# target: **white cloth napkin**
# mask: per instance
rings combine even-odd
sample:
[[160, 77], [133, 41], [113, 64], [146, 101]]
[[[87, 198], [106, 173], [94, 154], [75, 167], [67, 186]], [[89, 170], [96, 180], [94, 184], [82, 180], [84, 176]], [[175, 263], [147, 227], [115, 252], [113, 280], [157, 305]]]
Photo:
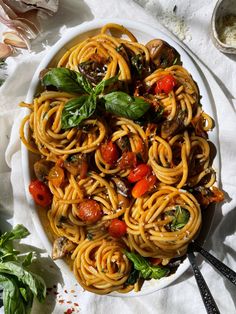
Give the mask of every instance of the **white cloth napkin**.
[[[75, 313], [83, 313], [96, 314], [109, 312], [114, 314], [122, 312], [127, 314], [156, 313], [160, 314], [173, 313], [206, 313], [194, 278], [190, 269], [176, 282], [169, 287], [147, 296], [130, 298], [103, 296], [98, 296], [84, 291], [54, 264], [43, 250], [43, 246], [34, 228], [29, 212], [29, 208], [24, 195], [21, 161], [20, 142], [18, 133], [22, 112], [17, 106], [19, 101], [24, 100], [30, 81], [37, 66], [52, 44], [72, 27], [95, 18], [122, 18], [133, 19], [163, 30], [158, 20], [185, 43], [192, 51], [188, 50], [203, 72], [212, 94], [212, 103], [216, 110], [219, 129], [221, 172], [221, 179], [222, 187], [226, 194], [225, 203], [219, 208], [215, 218], [210, 236], [205, 247], [211, 250], [213, 254], [232, 268], [236, 270], [236, 223], [236, 158], [236, 118], [235, 109], [232, 99], [236, 93], [236, 82], [233, 78], [236, 74], [235, 60], [218, 52], [209, 38], [209, 24], [215, 1], [191, 1], [179, 0], [173, 16], [175, 1], [136, 0], [144, 9], [132, 1], [119, 0], [99, 1], [93, 0], [79, 1], [75, 0], [65, 1], [61, 0], [59, 10], [57, 14], [44, 23], [44, 34], [33, 43], [31, 54], [27, 52], [12, 58], [8, 58], [8, 71], [9, 77], [0, 90], [0, 202], [1, 220], [0, 227], [5, 230], [12, 222], [11, 218], [13, 215], [13, 224], [22, 223], [32, 232], [25, 242], [35, 250], [42, 253], [42, 257], [36, 261], [35, 268], [45, 278], [48, 288], [48, 296], [45, 304], [41, 305], [35, 302], [32, 313], [37, 314], [63, 313], [72, 308]], [[212, 269], [206, 262], [202, 262], [201, 270], [222, 313], [235, 313], [235, 296], [236, 288]], [[218, 86], [219, 82], [224, 91]], [[200, 60], [204, 61], [205, 66]]]

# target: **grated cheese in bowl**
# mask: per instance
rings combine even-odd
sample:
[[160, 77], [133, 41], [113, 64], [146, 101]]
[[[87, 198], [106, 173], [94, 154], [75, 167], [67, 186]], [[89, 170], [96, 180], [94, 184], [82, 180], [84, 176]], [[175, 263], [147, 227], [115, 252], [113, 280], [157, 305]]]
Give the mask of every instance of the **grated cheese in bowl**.
[[234, 15], [225, 15], [227, 16], [220, 17], [218, 21], [218, 36], [220, 41], [225, 44], [229, 46], [234, 47], [236, 48], [236, 16]]

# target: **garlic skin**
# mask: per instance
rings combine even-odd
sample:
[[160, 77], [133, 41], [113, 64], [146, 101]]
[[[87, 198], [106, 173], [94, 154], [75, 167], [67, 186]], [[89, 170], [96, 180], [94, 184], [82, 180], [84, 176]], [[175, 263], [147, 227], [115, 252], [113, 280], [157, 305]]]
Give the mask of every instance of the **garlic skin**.
[[3, 35], [3, 43], [7, 45], [11, 45], [11, 46], [19, 48], [27, 48], [27, 46], [24, 40], [15, 32], [4, 32]]
[[0, 60], [3, 59], [5, 59], [11, 55], [12, 55], [13, 51], [13, 50], [10, 46], [6, 45], [8, 44], [0, 43]]
[[51, 16], [57, 12], [59, 3], [59, 0], [0, 0], [0, 22], [7, 26], [9, 28], [13, 30], [14, 32], [7, 31], [5, 37], [4, 42], [18, 48], [28, 48], [30, 51], [30, 41], [36, 38], [40, 32], [41, 29], [40, 24], [40, 19], [44, 19], [48, 16]]

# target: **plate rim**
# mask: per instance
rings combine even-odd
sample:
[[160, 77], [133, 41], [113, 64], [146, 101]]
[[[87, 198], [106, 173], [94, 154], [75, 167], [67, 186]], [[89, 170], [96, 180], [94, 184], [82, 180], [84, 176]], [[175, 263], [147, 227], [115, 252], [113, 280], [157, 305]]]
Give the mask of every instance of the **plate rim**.
[[[207, 89], [204, 84], [204, 76], [202, 72], [200, 73], [198, 68], [192, 58], [182, 45], [167, 34], [157, 28], [147, 24], [129, 20], [129, 19], [110, 18], [108, 19], [96, 19], [92, 21], [85, 22], [68, 30], [49, 50], [39, 64], [30, 83], [26, 97], [26, 102], [32, 102], [35, 92], [39, 82], [39, 72], [46, 67], [60, 50], [77, 36], [79, 36], [89, 31], [95, 30], [108, 23], [115, 23], [123, 25], [129, 29], [134, 29], [137, 31], [148, 34], [153, 38], [157, 38], [157, 36], [165, 40], [171, 45], [176, 48], [185, 61], [182, 65], [186, 68], [185, 63], [187, 60], [187, 69], [193, 77], [199, 87], [200, 95], [202, 95], [205, 105], [203, 104], [204, 111], [205, 111], [207, 102], [207, 111], [213, 119], [217, 120], [217, 117]], [[24, 186], [26, 197], [31, 214], [34, 226], [39, 237], [49, 256], [51, 256], [52, 244], [46, 234], [43, 226], [38, 215], [36, 206], [29, 193], [28, 187], [31, 180], [29, 159], [30, 153], [21, 141], [21, 150], [23, 174]], [[126, 297], [144, 296], [155, 292], [168, 286], [179, 278], [186, 272], [190, 265], [189, 261], [186, 257], [185, 259], [174, 274], [156, 281], [152, 286], [144, 288], [145, 284], [142, 288], [141, 291], [137, 292], [132, 291], [126, 294], [115, 292], [110, 293], [106, 296], [128, 298]], [[217, 154], [214, 159], [214, 167], [216, 167], [217, 185], [218, 185], [220, 176], [219, 157], [218, 126], [216, 124], [210, 138], [216, 147], [217, 149]], [[59, 266], [60, 271], [66, 270], [70, 279], [79, 284], [68, 264], [62, 260], [53, 261]], [[206, 242], [215, 215], [216, 205], [205, 240]], [[26, 108], [24, 113], [28, 113], [30, 111]]]

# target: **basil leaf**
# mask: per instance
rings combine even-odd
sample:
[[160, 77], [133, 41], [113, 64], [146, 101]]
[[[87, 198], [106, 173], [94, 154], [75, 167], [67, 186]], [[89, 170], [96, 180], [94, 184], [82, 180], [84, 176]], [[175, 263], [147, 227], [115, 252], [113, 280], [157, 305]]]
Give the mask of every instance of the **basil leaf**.
[[92, 89], [92, 86], [84, 76], [78, 72], [65, 68], [52, 68], [43, 76], [42, 80], [42, 84], [45, 86], [53, 86], [62, 91], [76, 93], [90, 93]]
[[93, 92], [95, 95], [99, 95], [103, 93], [105, 88], [106, 87], [115, 83], [118, 82], [118, 75], [113, 77], [112, 77], [106, 80], [101, 81], [98, 85], [94, 87]]
[[134, 269], [138, 270], [140, 274], [141, 277], [145, 279], [151, 279], [151, 278], [155, 279], [159, 279], [165, 276], [169, 273], [169, 269], [167, 268], [156, 265], [151, 265], [145, 258], [138, 254], [137, 253], [125, 251], [125, 255], [133, 262]]
[[190, 214], [186, 209], [181, 207], [182, 206], [177, 205], [175, 208], [174, 217], [170, 225], [171, 232], [172, 231], [177, 231], [184, 227], [187, 223], [189, 219], [190, 215]]
[[85, 92], [89, 94], [91, 93], [93, 88], [91, 84], [87, 79], [85, 76], [78, 72], [76, 72], [77, 77], [77, 81], [84, 90]]
[[7, 243], [5, 242], [11, 241], [16, 239], [20, 239], [24, 238], [30, 234], [28, 230], [22, 225], [18, 224], [10, 231], [6, 232], [0, 236], [0, 247], [5, 247], [3, 246]]
[[27, 254], [24, 258], [23, 263], [22, 261], [22, 266], [26, 267], [30, 265], [32, 263], [33, 257], [33, 252], [31, 252]]
[[96, 108], [96, 98], [93, 94], [89, 96], [85, 95], [71, 100], [66, 103], [64, 109], [63, 107], [61, 122], [62, 126], [62, 129], [65, 129], [75, 127], [79, 125], [82, 121], [90, 117], [94, 112]]
[[133, 269], [130, 274], [128, 278], [125, 283], [125, 284], [130, 285], [134, 285], [137, 281], [139, 279], [139, 275], [140, 275], [139, 271], [135, 269]]
[[7, 262], [5, 263], [0, 263], [0, 273], [3, 274], [7, 274], [16, 276], [18, 280], [29, 287], [33, 294], [37, 297], [40, 302], [44, 301], [46, 297], [46, 287], [44, 282], [42, 278], [24, 269], [19, 263], [15, 262]]
[[0, 285], [3, 289], [3, 297], [4, 313], [11, 314], [26, 314], [25, 305], [24, 301], [21, 296], [18, 286], [18, 284], [17, 279], [16, 279], [12, 276], [4, 275], [0, 274]]
[[138, 119], [142, 116], [149, 110], [150, 106], [148, 103], [141, 98], [137, 97], [133, 97], [129, 95], [124, 92], [122, 92], [116, 91], [118, 92], [113, 92], [103, 96], [102, 100], [103, 98], [105, 101], [105, 107], [107, 111], [120, 116], [128, 118], [134, 120]]

